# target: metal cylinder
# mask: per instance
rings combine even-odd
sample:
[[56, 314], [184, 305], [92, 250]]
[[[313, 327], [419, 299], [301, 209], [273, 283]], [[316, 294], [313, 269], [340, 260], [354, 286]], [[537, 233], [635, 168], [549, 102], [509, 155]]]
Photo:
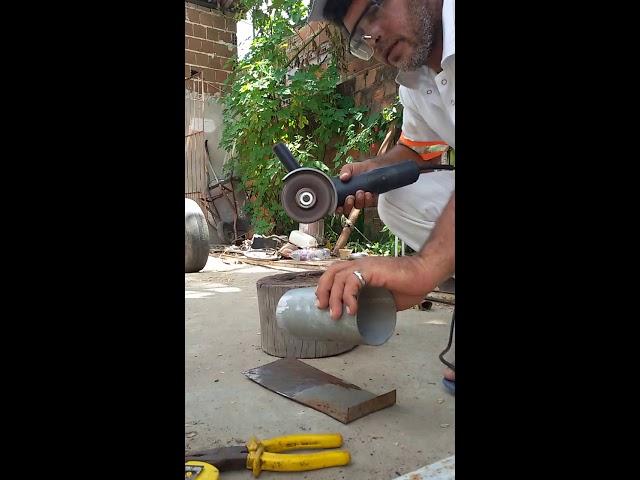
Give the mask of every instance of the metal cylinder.
[[356, 315], [348, 315], [344, 309], [343, 314], [339, 320], [330, 319], [329, 309], [321, 310], [315, 306], [315, 287], [291, 289], [280, 298], [276, 310], [276, 317], [278, 326], [294, 336], [304, 339], [333, 341], [367, 345], [382, 345], [391, 337], [395, 329], [396, 321], [396, 306], [392, 295], [387, 289], [372, 287], [366, 287], [361, 290], [358, 300], [358, 311]]

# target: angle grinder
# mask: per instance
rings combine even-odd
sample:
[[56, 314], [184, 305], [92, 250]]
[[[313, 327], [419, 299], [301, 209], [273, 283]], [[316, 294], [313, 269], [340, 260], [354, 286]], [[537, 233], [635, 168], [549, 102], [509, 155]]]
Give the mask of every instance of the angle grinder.
[[287, 214], [296, 222], [308, 224], [315, 222], [334, 212], [338, 206], [343, 205], [347, 196], [354, 195], [359, 190], [378, 194], [409, 185], [417, 181], [421, 173], [436, 170], [454, 170], [452, 165], [436, 165], [420, 166], [414, 161], [409, 159], [392, 165], [375, 169], [353, 177], [344, 183], [338, 176], [331, 178], [323, 172], [314, 168], [301, 167], [288, 148], [283, 143], [278, 143], [272, 148], [288, 172], [283, 179], [284, 185], [281, 194], [281, 202]]

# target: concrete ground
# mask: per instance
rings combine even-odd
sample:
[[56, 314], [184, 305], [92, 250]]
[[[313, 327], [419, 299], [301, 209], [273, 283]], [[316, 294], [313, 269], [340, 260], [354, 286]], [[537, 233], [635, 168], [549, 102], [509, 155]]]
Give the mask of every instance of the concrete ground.
[[[196, 450], [244, 443], [252, 434], [262, 439], [287, 434], [337, 432], [343, 434], [344, 446], [351, 454], [351, 465], [314, 471], [293, 473], [263, 472], [260, 479], [358, 480], [391, 479], [454, 454], [455, 400], [441, 385], [443, 367], [437, 356], [447, 343], [452, 307], [434, 303], [431, 311], [408, 310], [398, 314], [396, 333], [386, 344], [377, 347], [361, 346], [337, 356], [303, 361], [330, 374], [377, 394], [397, 389], [397, 405], [373, 413], [345, 425], [324, 414], [281, 396], [247, 379], [241, 372], [278, 359], [261, 351], [259, 318], [255, 283], [259, 278], [284, 272], [260, 266], [224, 263], [220, 258], [211, 257], [202, 272], [185, 275], [186, 382], [185, 387], [185, 450]], [[248, 470], [221, 473], [222, 480], [253, 478]]]

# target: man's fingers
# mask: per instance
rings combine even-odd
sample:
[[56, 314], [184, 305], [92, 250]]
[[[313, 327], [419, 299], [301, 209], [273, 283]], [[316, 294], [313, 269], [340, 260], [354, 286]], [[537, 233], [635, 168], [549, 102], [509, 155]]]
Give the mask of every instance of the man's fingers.
[[359, 281], [355, 275], [351, 272], [345, 280], [345, 286], [343, 292], [343, 301], [346, 307], [347, 313], [351, 315], [356, 315], [358, 310], [358, 297], [361, 286]]
[[317, 285], [316, 289], [316, 293], [317, 301], [316, 306], [321, 309], [326, 309], [329, 305], [329, 301], [331, 290], [334, 280], [336, 270], [329, 268], [325, 272], [320, 278]]
[[349, 267], [347, 263], [337, 263], [328, 267], [319, 279], [316, 287], [317, 307], [325, 310], [329, 305], [330, 296], [335, 279], [335, 276], [342, 270]]
[[347, 164], [342, 167], [340, 171], [339, 177], [342, 181], [346, 181], [350, 179], [352, 174], [352, 166], [351, 164]]
[[329, 302], [330, 313], [331, 319], [338, 320], [342, 315], [343, 305], [342, 300], [345, 283], [345, 278], [346, 274], [343, 270], [334, 276]]
[[345, 216], [348, 216], [354, 206], [355, 198], [354, 196], [349, 196], [345, 198], [344, 204], [341, 208], [342, 212]]
[[362, 209], [366, 207], [376, 206], [376, 200], [374, 195], [370, 192], [366, 192], [362, 190], [358, 190], [355, 195], [351, 195], [347, 196], [342, 207], [339, 207], [336, 211], [345, 215], [347, 217], [353, 208]]
[[355, 197], [352, 195], [348, 196], [347, 196], [344, 203], [344, 207], [349, 209], [353, 208], [355, 201]]
[[374, 201], [374, 197], [372, 193], [370, 192], [365, 192], [365, 206], [370, 207], [375, 205]]

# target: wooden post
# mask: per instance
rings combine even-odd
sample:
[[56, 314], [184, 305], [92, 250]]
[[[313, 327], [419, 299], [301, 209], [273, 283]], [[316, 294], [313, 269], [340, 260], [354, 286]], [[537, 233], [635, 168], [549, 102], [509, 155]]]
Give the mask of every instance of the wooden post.
[[279, 357], [300, 358], [318, 358], [336, 355], [353, 349], [356, 345], [337, 342], [307, 340], [303, 340], [293, 336], [277, 326], [275, 313], [278, 302], [283, 294], [293, 288], [299, 288], [315, 286], [323, 271], [308, 271], [306, 272], [288, 273], [264, 277], [257, 281], [257, 295], [259, 308], [261, 339], [262, 350], [267, 354]]
[[350, 213], [347, 222], [340, 235], [336, 242], [335, 246], [332, 251], [332, 255], [339, 255], [339, 250], [345, 246], [347, 242], [359, 215], [361, 211], [360, 209], [353, 208]]

